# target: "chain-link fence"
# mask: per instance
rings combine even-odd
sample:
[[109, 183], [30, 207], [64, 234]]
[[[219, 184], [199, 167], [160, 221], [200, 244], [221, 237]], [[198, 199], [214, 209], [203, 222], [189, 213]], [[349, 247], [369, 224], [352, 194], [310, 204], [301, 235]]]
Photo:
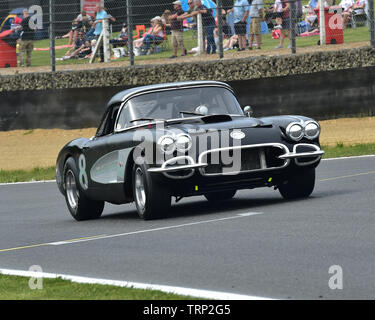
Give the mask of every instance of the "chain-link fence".
[[124, 61], [123, 65], [129, 65], [157, 62], [168, 58], [184, 62], [186, 56], [198, 56], [198, 60], [206, 60], [209, 54], [222, 58], [227, 56], [233, 58], [255, 55], [265, 51], [269, 54], [279, 55], [281, 51], [295, 53], [300, 49], [315, 50], [320, 47], [371, 41], [371, 45], [375, 46], [374, 29], [374, 0], [299, 0], [252, 0], [250, 5], [248, 0], [183, 0], [179, 1], [167, 0], [0, 0], [0, 67], [35, 66], [50, 66], [54, 72], [56, 65], [102, 62]]

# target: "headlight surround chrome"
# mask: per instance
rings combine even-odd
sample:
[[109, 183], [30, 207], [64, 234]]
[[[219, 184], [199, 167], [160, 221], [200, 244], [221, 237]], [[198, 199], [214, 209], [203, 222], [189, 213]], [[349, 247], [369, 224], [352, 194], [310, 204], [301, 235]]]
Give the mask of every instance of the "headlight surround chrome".
[[192, 138], [187, 134], [182, 134], [178, 135], [175, 141], [177, 151], [182, 152], [186, 152], [190, 150], [192, 146]]
[[291, 123], [287, 126], [286, 131], [287, 136], [294, 141], [300, 141], [304, 136], [304, 130], [303, 126], [300, 123], [294, 122], [292, 123]]
[[305, 137], [311, 140], [313, 140], [320, 136], [321, 130], [321, 129], [318, 123], [314, 121], [309, 121], [305, 123], [304, 129], [304, 133]]
[[176, 141], [172, 136], [168, 135], [164, 136], [162, 136], [158, 141], [158, 146], [159, 146], [162, 153], [169, 155], [173, 153], [176, 149]]

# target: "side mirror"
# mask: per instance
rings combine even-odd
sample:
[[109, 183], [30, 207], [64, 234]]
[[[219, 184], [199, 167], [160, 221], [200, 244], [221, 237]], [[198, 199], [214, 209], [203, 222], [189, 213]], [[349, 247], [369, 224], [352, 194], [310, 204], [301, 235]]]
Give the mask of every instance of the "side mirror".
[[248, 116], [248, 117], [252, 117], [253, 114], [253, 110], [251, 106], [246, 106], [244, 109], [244, 114]]

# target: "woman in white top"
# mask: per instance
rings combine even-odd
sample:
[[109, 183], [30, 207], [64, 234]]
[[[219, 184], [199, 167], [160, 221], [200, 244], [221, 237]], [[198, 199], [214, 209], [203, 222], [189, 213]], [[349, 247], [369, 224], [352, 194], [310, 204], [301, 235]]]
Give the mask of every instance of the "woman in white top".
[[148, 31], [144, 35], [142, 38], [135, 40], [134, 39], [133, 46], [136, 47], [142, 47], [147, 36], [149, 36], [149, 35], [162, 37], [164, 40], [164, 35], [163, 26], [161, 17], [159, 21], [159, 17], [155, 17], [149, 22], [151, 22], [151, 26]]
[[156, 44], [160, 43], [164, 41], [164, 26], [160, 17], [156, 17], [152, 19], [153, 24], [152, 28], [149, 33], [147, 33], [143, 39], [143, 45], [146, 52], [148, 51], [153, 43]]

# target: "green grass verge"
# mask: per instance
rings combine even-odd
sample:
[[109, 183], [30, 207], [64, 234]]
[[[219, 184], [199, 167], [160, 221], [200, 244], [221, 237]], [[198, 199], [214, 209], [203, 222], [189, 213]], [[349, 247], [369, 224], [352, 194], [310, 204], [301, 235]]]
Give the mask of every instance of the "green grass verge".
[[[348, 28], [344, 30], [344, 43], [349, 43], [365, 41], [369, 41], [370, 37], [369, 28], [366, 26], [355, 28]], [[49, 51], [34, 51], [33, 54], [32, 66], [45, 66], [50, 65], [50, 55]], [[318, 36], [302, 37], [296, 37], [297, 54], [299, 48], [312, 46], [316, 46], [319, 39], [319, 34]], [[166, 50], [160, 53], [144, 56], [135, 57], [135, 60], [141, 62], [141, 61], [159, 58], [169, 58], [172, 54], [172, 45], [169, 43]], [[272, 38], [271, 33], [262, 36], [262, 49], [274, 49], [279, 43], [279, 41]], [[196, 36], [190, 31], [186, 31], [184, 34], [185, 47], [189, 50], [192, 48], [197, 46]], [[81, 60], [71, 59], [73, 60], [59, 61], [56, 62], [57, 65], [80, 64], [89, 63], [88, 59]], [[45, 40], [35, 41], [34, 46], [37, 48], [49, 48], [49, 39]], [[66, 49], [56, 50], [56, 57], [59, 58], [63, 57], [68, 50]], [[67, 44], [67, 39], [61, 39], [56, 41], [56, 46]], [[125, 61], [130, 58], [121, 58], [114, 61]], [[286, 39], [284, 46], [285, 48], [288, 46], [288, 42]], [[112, 36], [116, 37], [117, 33]]]
[[[22, 170], [10, 171], [0, 170], [0, 183], [9, 183], [30, 181], [34, 181], [55, 180], [55, 167], [51, 167], [49, 168], [37, 168], [33, 170], [29, 171]], [[342, 143], [338, 143], [335, 147], [330, 147], [322, 145], [322, 148], [326, 153], [323, 158], [331, 158], [351, 156], [371, 155], [375, 155], [375, 144], [365, 144], [345, 145]]]
[[12, 171], [0, 170], [0, 183], [10, 183], [30, 181], [34, 181], [53, 180], [55, 179], [56, 171], [55, 167], [48, 168], [36, 168], [32, 170], [28, 171], [24, 170], [16, 170]]
[[29, 285], [29, 278], [24, 277], [0, 275], [0, 300], [190, 300], [195, 298], [161, 292], [161, 291], [118, 287], [106, 285], [86, 284], [80, 284], [65, 280], [59, 279], [43, 279], [43, 289], [30, 290]]
[[337, 145], [333, 147], [329, 147], [322, 145], [321, 147], [326, 153], [323, 158], [334, 158], [352, 156], [371, 155], [375, 155], [375, 144], [361, 144], [349, 145], [345, 145], [342, 143], [338, 143]]

